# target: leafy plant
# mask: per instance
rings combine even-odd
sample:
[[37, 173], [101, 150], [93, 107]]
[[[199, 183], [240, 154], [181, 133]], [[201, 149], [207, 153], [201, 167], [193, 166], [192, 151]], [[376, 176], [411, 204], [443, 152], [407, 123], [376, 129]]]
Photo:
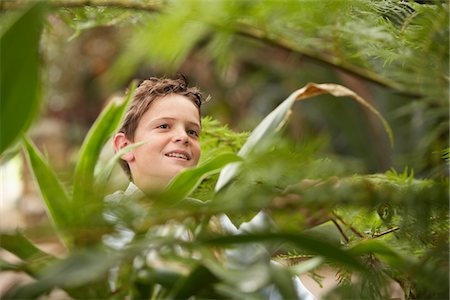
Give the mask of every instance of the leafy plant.
[[[60, 259], [41, 253], [22, 235], [3, 236], [4, 248], [18, 255], [24, 262], [8, 269], [23, 270], [36, 277], [36, 282], [10, 290], [6, 298], [38, 297], [56, 287], [62, 288], [73, 297], [119, 298], [130, 296], [135, 298], [240, 297], [257, 297], [257, 290], [273, 283], [284, 297], [291, 297], [295, 295], [288, 281], [300, 268], [273, 267], [266, 258], [255, 260], [246, 270], [229, 268], [224, 257], [214, 253], [232, 245], [240, 247], [257, 244], [287, 245], [305, 255], [324, 258], [315, 267], [327, 262], [342, 270], [359, 273], [363, 284], [371, 286], [366, 296], [386, 296], [388, 292], [382, 289], [389, 275], [405, 285], [429, 286], [439, 295], [445, 292], [432, 282], [429, 267], [436, 266], [444, 284], [446, 271], [427, 258], [427, 251], [435, 251], [446, 243], [439, 228], [433, 235], [433, 247], [425, 242], [422, 254], [411, 257], [401, 253], [408, 241], [401, 237], [410, 234], [411, 218], [429, 228], [430, 217], [434, 224], [445, 224], [446, 218], [441, 209], [446, 206], [446, 187], [438, 182], [414, 180], [408, 176], [396, 174], [344, 177], [331, 181], [322, 176], [321, 184], [299, 185], [325, 162], [313, 158], [310, 153], [304, 152], [302, 159], [282, 155], [280, 159], [271, 158], [268, 164], [256, 167], [275, 151], [284, 151], [280, 143], [273, 144], [270, 140], [286, 121], [290, 107], [294, 100], [325, 92], [348, 91], [341, 87], [330, 85], [310, 85], [292, 94], [252, 132], [239, 153], [244, 157], [239, 168], [224, 167], [209, 201], [182, 201], [199, 186], [201, 180], [238, 158], [234, 155], [225, 153], [207, 161], [196, 168], [180, 173], [162, 194], [143, 199], [125, 196], [102, 205], [102, 190], [88, 182], [93, 182], [94, 167], [77, 167], [78, 173], [74, 180], [90, 178], [82, 184], [75, 182], [71, 194], [60, 185], [51, 169], [30, 142], [23, 140], [30, 163], [55, 225], [56, 232], [62, 235], [69, 252], [67, 257]], [[222, 214], [250, 214], [261, 210], [274, 211], [274, 221], [280, 221], [276, 231], [231, 235], [214, 231], [208, 225], [214, 216]], [[119, 120], [128, 101], [111, 103], [101, 115], [86, 138], [81, 153], [94, 163], [106, 138], [118, 124], [109, 120]], [[302, 234], [298, 229], [312, 227], [301, 219], [314, 212], [322, 212], [325, 204], [326, 219], [331, 218], [340, 230], [342, 245], [333, 243], [312, 229]], [[433, 199], [433, 203], [427, 203], [428, 214], [414, 215], [393, 209], [415, 204], [416, 199]], [[358, 216], [370, 215], [376, 226], [359, 222], [349, 225], [353, 218], [343, 209], [357, 204], [368, 211], [359, 211]], [[188, 241], [174, 235], [161, 234], [158, 228], [175, 229], [182, 224], [191, 230], [193, 236]], [[389, 200], [391, 218], [389, 222], [378, 208]], [[341, 286], [335, 293], [354, 293], [358, 284]], [[124, 239], [124, 230], [133, 237], [120, 247], [113, 243]], [[74, 202], [76, 193], [88, 193], [78, 199], [84, 206]], [[395, 235], [398, 240], [394, 245], [388, 245], [390, 235]], [[278, 180], [284, 173], [291, 179], [283, 183]], [[113, 291], [109, 290], [107, 282], [114, 279]], [[271, 177], [276, 167], [285, 170]], [[30, 249], [30, 254], [19, 254], [26, 247]], [[358, 234], [350, 239], [348, 229]], [[290, 173], [300, 165], [302, 172]], [[412, 274], [423, 281], [414, 280], [407, 275]], [[377, 207], [378, 214], [373, 215], [372, 207]], [[306, 207], [310, 208], [306, 215], [301, 209]], [[87, 165], [86, 160], [80, 159], [80, 165]], [[206, 134], [216, 129], [205, 128]], [[407, 279], [395, 277], [402, 273]], [[101, 221], [104, 212], [107, 222]]]
[[[380, 113], [354, 92], [342, 86], [330, 84], [309, 84], [291, 95], [266, 117], [251, 134], [237, 134], [210, 118], [203, 119], [204, 158], [199, 166], [179, 174], [164, 191], [145, 197], [120, 193], [104, 199], [109, 175], [120, 153], [104, 166], [98, 164], [100, 151], [119, 123], [133, 90], [123, 102], [110, 102], [93, 125], [81, 148], [71, 185], [65, 186], [47, 161], [28, 138], [22, 137], [22, 145], [53, 224], [53, 230], [67, 249], [65, 257], [56, 257], [44, 252], [26, 236], [34, 231], [1, 233], [1, 247], [19, 257], [20, 263], [0, 261], [2, 270], [25, 272], [34, 278], [34, 282], [9, 288], [4, 299], [37, 298], [59, 287], [75, 299], [216, 298], [259, 299], [263, 288], [275, 286], [283, 298], [296, 298], [291, 278], [305, 272], [313, 272], [323, 265], [334, 267], [340, 276], [340, 285], [328, 294], [327, 298], [388, 298], [390, 290], [384, 288], [393, 280], [400, 284], [407, 298], [448, 298], [448, 178], [418, 179], [410, 168], [401, 173], [394, 170], [381, 174], [356, 174], [343, 160], [324, 158], [320, 153], [320, 141], [295, 144], [282, 134], [295, 101], [324, 93], [353, 98], [380, 118], [392, 142], [392, 132]], [[215, 2], [173, 1], [167, 4], [134, 1], [120, 2], [89, 1], [94, 7], [68, 8], [85, 3], [60, 1], [48, 4], [75, 29], [74, 38], [81, 30], [100, 24], [113, 24], [131, 18], [128, 9], [141, 10], [135, 19], [143, 28], [132, 35], [129, 45], [105, 79], [120, 83], [145, 59], [159, 58], [158, 62], [175, 69], [198, 43], [205, 41], [219, 68], [225, 68], [236, 43], [236, 35], [254, 38], [327, 63], [385, 86], [399, 93], [424, 97], [419, 109], [432, 116], [430, 124], [434, 137], [443, 134], [435, 124], [446, 106], [448, 57], [442, 54], [448, 52], [448, 25], [448, 5], [444, 3], [429, 5], [399, 1], [335, 1], [259, 2], [219, 1]], [[37, 109], [39, 85], [37, 59], [29, 62], [21, 57], [36, 57], [40, 30], [46, 13], [46, 4], [38, 2], [9, 19], [11, 23], [1, 31], [2, 153], [13, 148], [13, 143], [21, 138]], [[217, 224], [226, 213], [232, 221], [231, 229], [244, 226], [262, 211], [270, 216], [276, 226], [237, 235]], [[233, 248], [254, 250], [252, 259], [242, 260], [243, 267], [234, 267], [226, 253]], [[1, 2], [1, 8], [14, 8], [18, 1]], [[412, 104], [396, 112], [400, 115], [417, 108]], [[29, 89], [12, 88], [22, 82], [29, 82]], [[271, 265], [270, 258], [280, 260], [284, 265]], [[190, 239], [183, 239], [179, 232], [190, 232]], [[166, 45], [164, 56], [155, 44]], [[30, 47], [17, 52], [22, 42]], [[30, 104], [26, 109], [19, 109], [25, 100]], [[273, 252], [258, 251], [262, 245]], [[448, 147], [442, 154], [448, 160]]]

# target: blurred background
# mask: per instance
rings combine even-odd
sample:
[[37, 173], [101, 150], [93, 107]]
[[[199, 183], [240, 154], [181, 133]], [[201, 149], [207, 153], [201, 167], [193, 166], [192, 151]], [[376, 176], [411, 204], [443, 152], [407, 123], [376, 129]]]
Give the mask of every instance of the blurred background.
[[[41, 105], [28, 130], [28, 134], [46, 156], [64, 181], [70, 181], [79, 148], [88, 130], [106, 103], [116, 96], [123, 96], [132, 79], [143, 80], [151, 76], [172, 77], [182, 72], [212, 100], [203, 105], [203, 114], [210, 116], [238, 132], [251, 131], [263, 118], [294, 91], [310, 82], [341, 84], [353, 90], [379, 110], [392, 127], [395, 143], [391, 146], [382, 125], [371, 113], [350, 99], [322, 96], [295, 105], [285, 134], [298, 143], [321, 140], [321, 155], [342, 161], [355, 173], [378, 173], [392, 169], [402, 172], [407, 168], [418, 178], [448, 177], [448, 167], [442, 158], [448, 151], [448, 75], [448, 3], [441, 1], [243, 1], [89, 1], [89, 7], [82, 1], [52, 1], [46, 11], [39, 49], [42, 90]], [[1, 175], [1, 206], [0, 229], [6, 231], [46, 224], [45, 210], [20, 151], [13, 148], [2, 156]], [[1, 3], [2, 27], [7, 28], [28, 1], [5, 1]], [[112, 147], [106, 146], [105, 157], [112, 155]], [[118, 173], [117, 186], [126, 179]]]

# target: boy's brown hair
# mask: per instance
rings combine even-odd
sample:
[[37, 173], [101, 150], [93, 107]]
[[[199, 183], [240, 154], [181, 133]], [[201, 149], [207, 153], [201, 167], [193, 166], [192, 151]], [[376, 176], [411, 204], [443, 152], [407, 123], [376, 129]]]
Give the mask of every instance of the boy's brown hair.
[[[118, 132], [122, 133], [131, 141], [133, 141], [135, 132], [142, 117], [147, 111], [154, 100], [159, 99], [171, 94], [177, 94], [186, 97], [194, 103], [198, 109], [201, 115], [201, 106], [203, 99], [200, 90], [195, 87], [189, 87], [187, 77], [181, 74], [180, 73], [176, 79], [161, 78], [151, 77], [140, 84], [136, 90], [129, 106], [127, 109], [124, 119]], [[122, 168], [126, 173], [130, 179], [132, 179], [131, 172], [127, 162], [124, 160], [120, 160], [120, 164]]]

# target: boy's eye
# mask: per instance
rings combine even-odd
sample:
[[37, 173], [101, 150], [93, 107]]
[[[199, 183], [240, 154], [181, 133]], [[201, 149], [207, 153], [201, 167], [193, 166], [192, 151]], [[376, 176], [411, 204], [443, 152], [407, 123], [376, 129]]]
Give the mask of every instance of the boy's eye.
[[197, 137], [199, 136], [198, 132], [194, 130], [189, 130], [186, 132], [190, 135]]
[[157, 127], [158, 128], [165, 129], [169, 128], [169, 125], [167, 124], [162, 124]]

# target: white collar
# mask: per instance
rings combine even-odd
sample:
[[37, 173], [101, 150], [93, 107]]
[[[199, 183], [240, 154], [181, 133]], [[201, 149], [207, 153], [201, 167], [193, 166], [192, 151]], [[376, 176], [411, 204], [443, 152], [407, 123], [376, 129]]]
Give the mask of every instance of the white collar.
[[124, 196], [129, 197], [145, 197], [145, 195], [143, 191], [132, 182], [130, 182], [127, 188], [124, 193]]

